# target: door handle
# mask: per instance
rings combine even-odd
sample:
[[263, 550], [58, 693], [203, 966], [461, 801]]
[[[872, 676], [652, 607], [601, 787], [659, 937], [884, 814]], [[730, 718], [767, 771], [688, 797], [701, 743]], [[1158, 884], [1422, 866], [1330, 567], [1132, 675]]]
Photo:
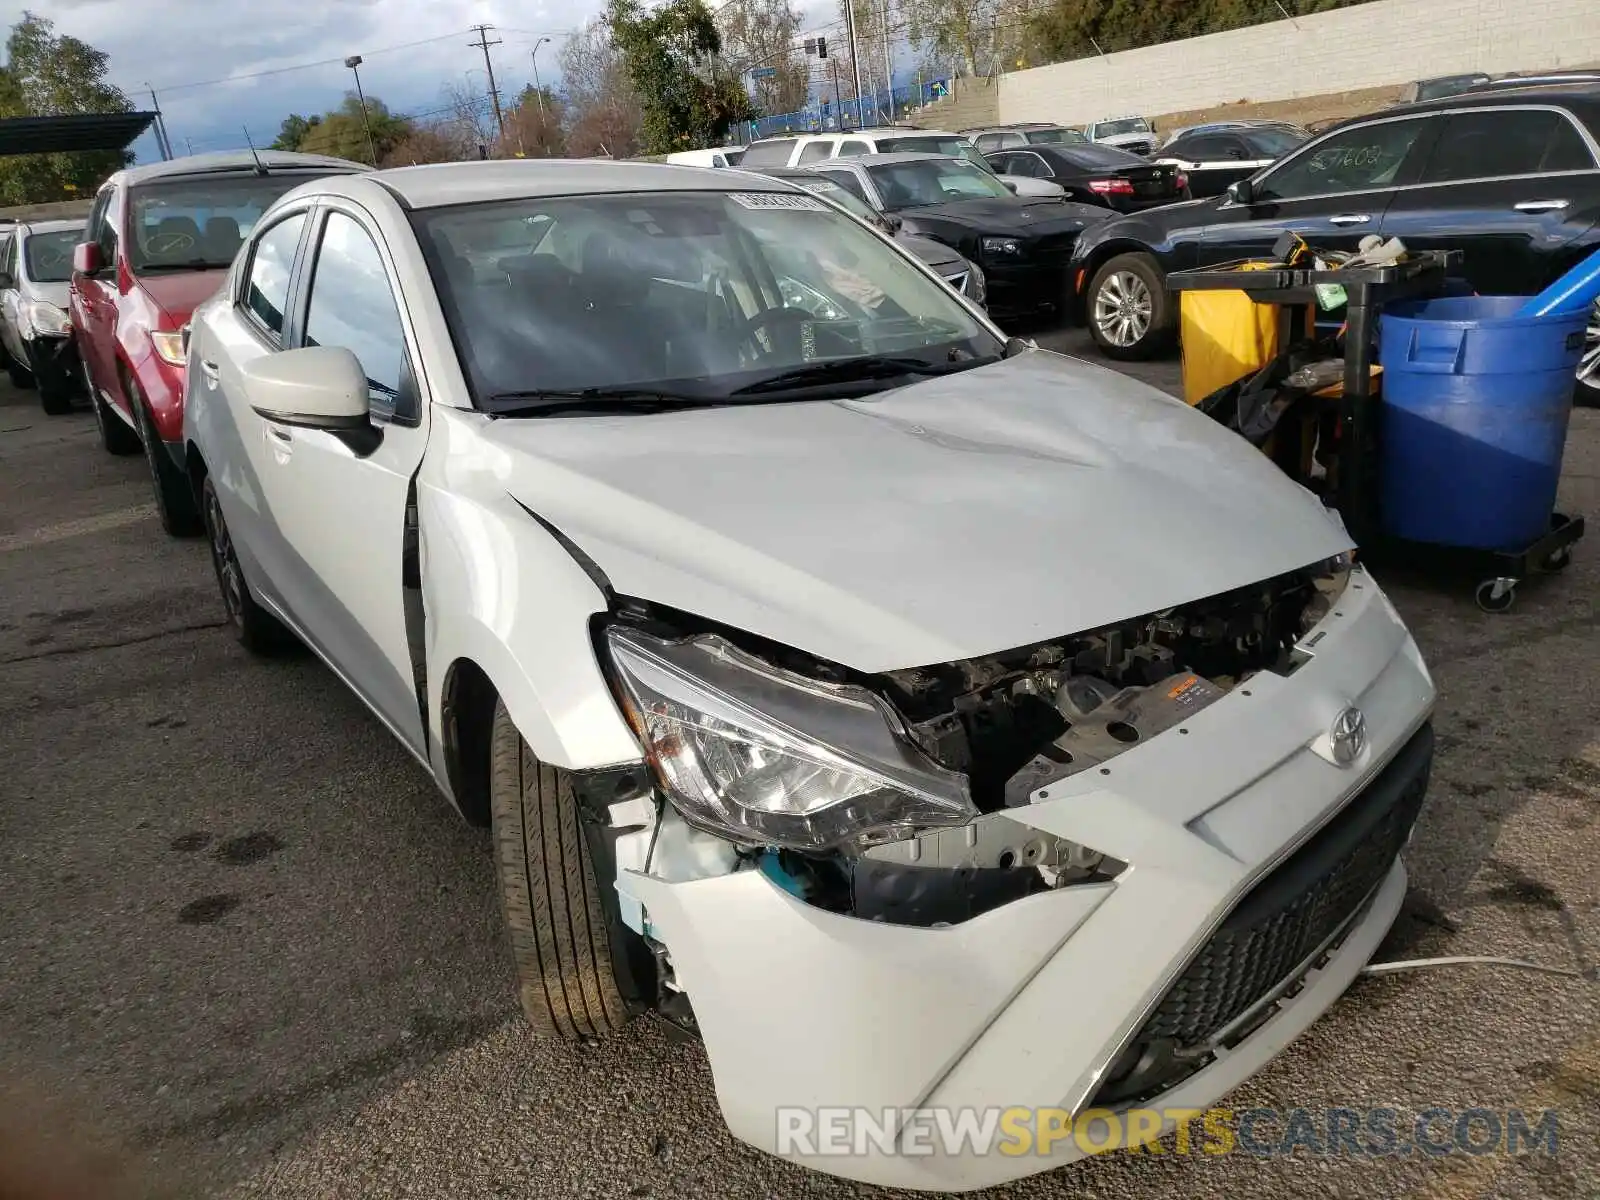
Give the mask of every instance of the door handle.
[[1369, 223], [1371, 218], [1368, 214], [1339, 214], [1329, 218], [1330, 223], [1337, 226], [1361, 225]]
[[292, 436], [288, 430], [281, 427], [268, 424], [267, 429], [268, 437], [285, 447], [292, 445]]
[[203, 376], [210, 382], [214, 384], [218, 381], [219, 375], [219, 369], [217, 365], [214, 361], [204, 360], [200, 360], [199, 365]]
[[1534, 200], [1517, 203], [1514, 207], [1516, 211], [1527, 212], [1561, 211], [1569, 207], [1570, 202], [1565, 199], [1550, 199], [1546, 200]]

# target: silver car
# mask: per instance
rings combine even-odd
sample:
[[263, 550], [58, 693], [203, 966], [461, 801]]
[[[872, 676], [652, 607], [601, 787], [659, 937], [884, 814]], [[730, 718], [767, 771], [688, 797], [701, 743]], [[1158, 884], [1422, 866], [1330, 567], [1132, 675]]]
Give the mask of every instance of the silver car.
[[79, 219], [18, 223], [0, 257], [0, 344], [4, 345], [7, 372], [14, 386], [37, 388], [44, 412], [58, 415], [70, 410], [73, 396], [80, 390], [81, 375], [68, 307], [73, 248], [82, 238], [85, 222]]

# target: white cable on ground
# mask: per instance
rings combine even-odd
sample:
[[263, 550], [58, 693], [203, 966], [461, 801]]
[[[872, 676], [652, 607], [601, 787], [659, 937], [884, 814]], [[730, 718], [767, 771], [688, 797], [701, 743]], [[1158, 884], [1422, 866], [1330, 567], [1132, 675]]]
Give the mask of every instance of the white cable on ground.
[[1590, 982], [1597, 982], [1596, 972], [1586, 972], [1523, 960], [1496, 956], [1449, 956], [1435, 958], [1397, 961], [1367, 964], [1360, 973], [1364, 975], [1381, 975], [1439, 966], [1462, 965], [1486, 965], [1503, 966], [1580, 979]]

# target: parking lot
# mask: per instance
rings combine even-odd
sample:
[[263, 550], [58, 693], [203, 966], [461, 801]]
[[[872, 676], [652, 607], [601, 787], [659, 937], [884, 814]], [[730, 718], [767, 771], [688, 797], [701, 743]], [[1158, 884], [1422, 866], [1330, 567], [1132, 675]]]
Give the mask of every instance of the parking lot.
[[[308, 654], [269, 665], [249, 660], [226, 633], [204, 543], [172, 541], [155, 524], [143, 459], [105, 456], [88, 412], [45, 418], [32, 395], [0, 385], [0, 881], [0, 1079], [11, 1113], [41, 1114], [123, 1147], [148, 1179], [181, 1195], [390, 1197], [832, 1197], [888, 1194], [805, 1172], [735, 1143], [722, 1127], [704, 1054], [646, 1021], [598, 1048], [533, 1042], [516, 1008], [486, 836], [459, 823], [405, 753], [332, 674]], [[1399, 1196], [1590, 1197], [1600, 1173], [1600, 986], [1600, 691], [1600, 550], [1591, 538], [1564, 576], [1526, 586], [1509, 615], [1481, 615], [1467, 586], [1385, 579], [1437, 675], [1440, 758], [1410, 857], [1412, 897], [1380, 959], [1502, 954], [1590, 973], [1590, 981], [1481, 966], [1447, 967], [1360, 981], [1323, 1021], [1228, 1105], [1557, 1109], [1557, 1155], [1195, 1157], [1142, 1153], [1102, 1157], [991, 1194], [1100, 1197]], [[1561, 501], [1600, 516], [1600, 411], [1575, 412]], [[1175, 362], [1140, 368], [1150, 383], [1176, 388]], [[1041, 341], [1095, 359], [1081, 333]], [[771, 1071], [804, 1045], [772, 1046]]]

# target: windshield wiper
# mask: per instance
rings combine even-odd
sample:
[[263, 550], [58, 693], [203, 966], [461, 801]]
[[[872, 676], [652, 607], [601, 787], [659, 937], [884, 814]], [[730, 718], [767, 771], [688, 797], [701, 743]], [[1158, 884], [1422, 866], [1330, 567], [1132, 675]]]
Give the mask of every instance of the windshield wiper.
[[652, 413], [670, 410], [712, 406], [726, 402], [722, 397], [679, 393], [643, 387], [592, 387], [580, 389], [545, 389], [497, 393], [482, 399], [479, 409], [491, 415], [518, 417], [552, 415], [564, 412], [581, 411], [600, 413]]
[[813, 363], [787, 370], [737, 389], [731, 394], [737, 396], [840, 383], [898, 378], [905, 376], [939, 376], [999, 362], [1000, 355], [956, 359], [941, 363], [913, 357], [867, 356]]

